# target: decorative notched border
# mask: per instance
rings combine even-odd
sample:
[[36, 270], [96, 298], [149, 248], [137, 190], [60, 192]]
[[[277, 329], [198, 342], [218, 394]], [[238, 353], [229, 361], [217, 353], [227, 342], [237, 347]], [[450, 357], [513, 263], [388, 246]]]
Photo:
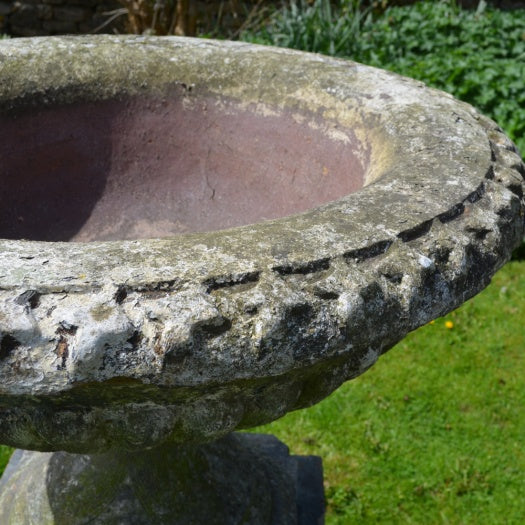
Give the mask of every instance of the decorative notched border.
[[[451, 310], [484, 288], [524, 236], [524, 165], [514, 145], [494, 122], [478, 114], [473, 108], [410, 80], [372, 68], [309, 54], [249, 45], [177, 39], [95, 37], [80, 39], [29, 39], [0, 45], [0, 77], [3, 60], [23, 61], [49, 52], [61, 64], [77, 49], [89, 75], [81, 92], [88, 93], [101, 71], [90, 71], [86, 50], [106, 56], [137, 52], [147, 62], [177, 58], [167, 82], [175, 78], [197, 86], [202, 72], [181, 74], [185, 66], [219, 60], [239, 65], [234, 88], [220, 78], [216, 94], [242, 98], [242, 77], [251, 78], [251, 67], [284, 67], [283, 79], [272, 78], [273, 90], [285, 89], [284, 104], [309, 103], [334, 121], [375, 131], [388, 154], [375, 162], [378, 167], [369, 185], [355, 194], [300, 215], [230, 230], [165, 239], [81, 244], [0, 241], [0, 442], [41, 450], [100, 451], [112, 447], [142, 448], [166, 441], [201, 441], [216, 438], [234, 429], [261, 424], [321, 400], [343, 382], [362, 373], [411, 330]], [[29, 99], [8, 91], [0, 93], [0, 107], [12, 112], [14, 99]], [[352, 96], [359, 102], [345, 117]]]

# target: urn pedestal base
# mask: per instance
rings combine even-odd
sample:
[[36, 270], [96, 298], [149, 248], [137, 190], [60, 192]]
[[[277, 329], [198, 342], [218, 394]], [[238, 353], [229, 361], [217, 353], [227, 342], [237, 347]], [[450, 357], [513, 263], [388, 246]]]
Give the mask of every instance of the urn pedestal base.
[[16, 450], [0, 482], [0, 523], [7, 525], [51, 524], [62, 525], [120, 525], [263, 524], [267, 525], [286, 524], [316, 525], [323, 523], [324, 505], [321, 461], [319, 457], [289, 455], [287, 446], [271, 435], [235, 433], [211, 443], [195, 446], [171, 444], [140, 452], [113, 451], [103, 454], [84, 455], [61, 452], [47, 453]]

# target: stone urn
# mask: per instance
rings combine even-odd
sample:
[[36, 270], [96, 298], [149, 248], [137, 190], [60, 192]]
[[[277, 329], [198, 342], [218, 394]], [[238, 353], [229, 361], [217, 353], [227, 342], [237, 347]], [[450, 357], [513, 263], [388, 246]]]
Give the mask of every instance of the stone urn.
[[524, 235], [523, 165], [515, 147], [496, 124], [465, 104], [415, 81], [352, 62], [288, 50], [238, 43], [179, 38], [97, 36], [4, 40], [0, 46], [0, 442], [18, 448], [0, 483], [0, 524], [282, 524], [322, 522], [322, 493], [318, 460], [289, 456], [285, 445], [269, 437], [232, 432], [263, 424], [319, 401], [345, 382], [368, 370], [380, 356], [412, 330], [452, 310], [485, 287]]

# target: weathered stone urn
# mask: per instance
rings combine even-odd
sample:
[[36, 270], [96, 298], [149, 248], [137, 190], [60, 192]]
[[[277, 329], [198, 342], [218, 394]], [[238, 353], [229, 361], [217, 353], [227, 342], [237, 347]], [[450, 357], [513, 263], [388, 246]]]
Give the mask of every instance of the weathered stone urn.
[[0, 442], [33, 452], [16, 452], [0, 484], [0, 523], [5, 524], [75, 524], [304, 523], [322, 519], [307, 512], [299, 467], [278, 442], [232, 431], [259, 425], [320, 401], [342, 383], [361, 374], [411, 330], [451, 310], [485, 287], [524, 235], [523, 162], [499, 127], [469, 106], [420, 83], [356, 63], [287, 50], [236, 43], [177, 38], [105, 36], [8, 40], [0, 42], [0, 397]]

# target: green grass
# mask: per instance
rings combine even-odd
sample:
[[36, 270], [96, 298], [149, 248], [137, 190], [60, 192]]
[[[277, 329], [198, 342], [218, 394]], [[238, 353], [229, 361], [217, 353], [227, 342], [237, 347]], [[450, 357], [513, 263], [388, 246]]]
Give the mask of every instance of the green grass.
[[11, 448], [6, 446], [0, 445], [0, 475], [4, 470], [6, 465], [12, 452]]
[[[309, 409], [292, 413], [278, 421], [256, 430], [274, 434], [290, 446], [292, 453], [322, 455], [325, 472], [325, 488], [328, 505], [328, 524], [489, 524], [522, 524], [524, 519], [525, 455], [523, 444], [525, 440], [525, 334], [522, 323], [522, 313], [525, 309], [525, 262], [513, 261], [500, 271], [486, 290], [449, 315], [412, 333], [388, 353], [366, 374], [346, 384], [323, 402]], [[453, 321], [453, 328], [446, 328], [445, 321]]]

